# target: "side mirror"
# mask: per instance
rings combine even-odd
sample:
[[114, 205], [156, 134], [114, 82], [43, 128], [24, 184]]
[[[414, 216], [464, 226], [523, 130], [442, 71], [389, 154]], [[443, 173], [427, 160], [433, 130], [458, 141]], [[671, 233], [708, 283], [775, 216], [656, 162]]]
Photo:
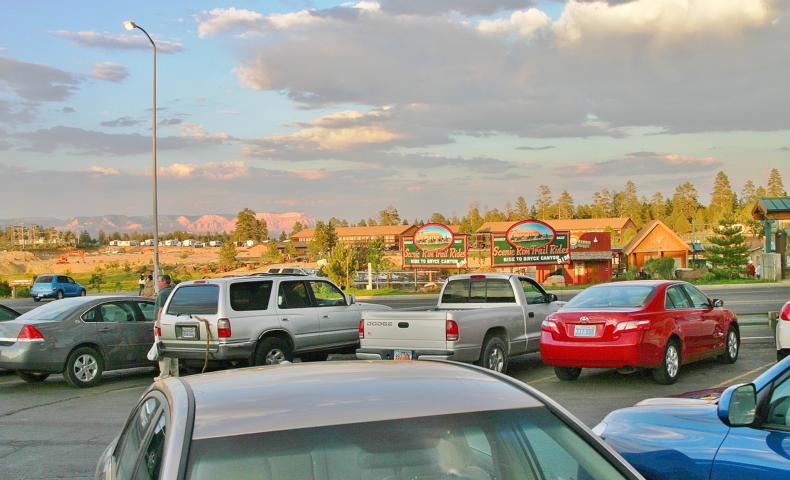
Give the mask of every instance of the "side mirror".
[[719, 399], [717, 413], [720, 420], [725, 424], [731, 427], [752, 426], [756, 420], [756, 406], [757, 400], [755, 386], [751, 384], [734, 385], [725, 390]]
[[556, 294], [552, 293], [548, 293], [547, 296], [547, 303], [550, 303], [558, 301], [558, 297]]
[[724, 305], [724, 304], [723, 300], [719, 299], [714, 299], [711, 301], [711, 305], [715, 308], [723, 307]]
[[352, 305], [356, 303], [356, 300], [355, 295], [351, 294], [349, 294], [348, 296], [347, 294], [348, 305]]

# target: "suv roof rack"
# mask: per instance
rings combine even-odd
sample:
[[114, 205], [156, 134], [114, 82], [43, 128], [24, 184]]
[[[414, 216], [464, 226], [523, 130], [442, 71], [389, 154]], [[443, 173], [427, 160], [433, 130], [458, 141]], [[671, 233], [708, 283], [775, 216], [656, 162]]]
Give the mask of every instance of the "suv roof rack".
[[291, 273], [283, 273], [263, 272], [256, 272], [258, 273], [253, 273], [248, 276], [310, 276], [310, 274], [306, 273], [295, 272]]

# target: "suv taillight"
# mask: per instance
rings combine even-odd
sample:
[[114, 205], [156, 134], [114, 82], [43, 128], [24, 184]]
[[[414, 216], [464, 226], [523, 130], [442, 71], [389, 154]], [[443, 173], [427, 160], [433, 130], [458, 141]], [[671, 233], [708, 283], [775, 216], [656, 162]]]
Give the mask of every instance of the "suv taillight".
[[226, 318], [220, 318], [217, 322], [217, 330], [219, 338], [227, 338], [231, 337], [231, 327], [230, 320]]
[[781, 320], [786, 321], [790, 321], [790, 302], [787, 302], [783, 307], [781, 311], [780, 316]]
[[154, 326], [154, 336], [157, 337], [161, 337], [161, 327], [157, 326]]
[[364, 322], [366, 321], [363, 319], [361, 319], [358, 326], [359, 338], [360, 339], [364, 339], [365, 335]]
[[19, 334], [18, 333], [17, 341], [33, 342], [37, 342], [44, 341], [44, 337], [41, 332], [32, 325], [27, 324], [23, 326], [23, 327]]
[[459, 341], [459, 329], [458, 325], [455, 321], [451, 320], [446, 320], [446, 341]]

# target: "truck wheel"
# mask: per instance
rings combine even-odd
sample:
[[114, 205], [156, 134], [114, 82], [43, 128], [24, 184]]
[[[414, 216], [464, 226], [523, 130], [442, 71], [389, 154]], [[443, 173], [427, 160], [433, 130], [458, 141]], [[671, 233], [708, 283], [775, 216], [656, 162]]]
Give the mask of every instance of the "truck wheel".
[[495, 336], [490, 336], [487, 340], [481, 353], [481, 356], [477, 363], [481, 367], [501, 373], [506, 373], [508, 361], [507, 347], [505, 342], [502, 338]]
[[555, 375], [562, 381], [574, 381], [578, 379], [580, 375], [582, 370], [581, 368], [567, 367], [554, 367]]
[[653, 370], [652, 372], [654, 379], [657, 383], [666, 385], [675, 383], [677, 380], [681, 361], [680, 356], [680, 349], [678, 340], [672, 337], [668, 342], [665, 348], [665, 354], [661, 367]]
[[253, 365], [276, 365], [284, 361], [292, 361], [293, 357], [293, 353], [288, 343], [283, 339], [276, 337], [269, 337], [261, 341], [256, 349], [253, 361]]
[[42, 382], [48, 378], [50, 374], [48, 373], [37, 372], [23, 371], [16, 371], [17, 375], [24, 381], [28, 383], [38, 383]]
[[69, 384], [76, 387], [83, 388], [92, 387], [98, 384], [101, 380], [103, 372], [103, 360], [96, 350], [90, 347], [82, 347], [73, 351], [69, 356], [66, 362], [63, 374]]
[[726, 337], [725, 350], [724, 354], [720, 355], [718, 358], [719, 362], [725, 364], [731, 364], [736, 362], [739, 354], [740, 339], [737, 331], [735, 327], [730, 326]]

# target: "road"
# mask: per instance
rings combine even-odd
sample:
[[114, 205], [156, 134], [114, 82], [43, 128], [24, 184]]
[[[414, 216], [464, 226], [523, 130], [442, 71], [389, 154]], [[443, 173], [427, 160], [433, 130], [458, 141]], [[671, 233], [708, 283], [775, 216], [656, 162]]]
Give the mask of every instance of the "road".
[[[790, 300], [790, 284], [772, 284], [755, 286], [749, 285], [725, 286], [706, 286], [700, 287], [709, 297], [723, 300], [725, 307], [731, 309], [738, 315], [749, 314], [764, 314], [769, 311], [779, 311], [784, 303]], [[412, 309], [427, 308], [436, 304], [436, 296], [424, 295], [426, 296], [411, 296], [403, 298], [391, 297], [384, 299], [371, 298], [363, 301], [385, 304], [397, 309]], [[577, 295], [578, 291], [558, 290], [552, 292], [557, 294], [560, 300], [567, 301]]]
[[[27, 384], [8, 372], [0, 374], [0, 478], [17, 479], [91, 478], [98, 458], [105, 447], [121, 429], [128, 414], [150, 382], [153, 375], [151, 368], [108, 373], [103, 384], [91, 389], [76, 389], [68, 386], [61, 375], [53, 375], [41, 384]], [[645, 398], [671, 395], [741, 382], [748, 382], [775, 362], [775, 352], [771, 344], [760, 342], [744, 344], [739, 361], [732, 365], [723, 365], [710, 361], [684, 366], [678, 383], [668, 386], [655, 384], [649, 372], [621, 375], [611, 370], [585, 370], [577, 382], [560, 382], [553, 374], [553, 369], [542, 364], [537, 353], [513, 359], [509, 373], [552, 397], [588, 425], [593, 427], [611, 410], [632, 405]]]

